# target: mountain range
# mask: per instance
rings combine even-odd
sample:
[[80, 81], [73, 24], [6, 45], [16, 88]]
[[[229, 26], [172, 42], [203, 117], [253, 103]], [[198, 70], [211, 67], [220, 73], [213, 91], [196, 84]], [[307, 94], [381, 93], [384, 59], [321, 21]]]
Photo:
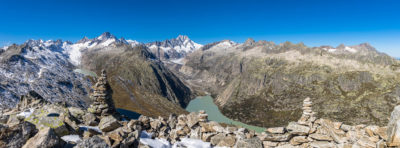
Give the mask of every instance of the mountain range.
[[107, 71], [110, 84], [113, 89], [114, 102], [117, 107], [153, 117], [162, 116], [167, 116], [171, 113], [179, 114], [186, 113], [184, 109], [195, 96], [210, 94], [224, 115], [232, 119], [253, 125], [267, 127], [281, 125], [300, 117], [301, 101], [306, 97], [312, 97], [315, 101], [315, 109], [319, 116], [344, 121], [349, 124], [370, 123], [382, 125], [388, 122], [386, 118], [395, 104], [399, 101], [400, 89], [398, 73], [400, 64], [398, 60], [378, 51], [367, 43], [352, 46], [340, 45], [336, 47], [327, 46], [315, 47], [308, 47], [301, 43], [295, 44], [288, 42], [277, 44], [267, 41], [257, 41], [249, 39], [243, 43], [237, 43], [229, 40], [225, 40], [203, 45], [197, 43], [182, 35], [172, 39], [147, 43], [141, 43], [137, 41], [118, 38], [110, 33], [106, 32], [92, 39], [85, 37], [75, 43], [59, 40], [53, 41], [29, 40], [20, 45], [14, 44], [0, 49], [0, 97], [5, 98], [0, 101], [1, 108], [9, 108], [14, 106], [18, 101], [19, 96], [34, 90], [45, 99], [51, 102], [59, 102], [78, 107], [86, 107], [90, 100], [87, 95], [93, 91], [90, 87], [97, 78], [94, 73], [99, 73], [103, 68]]

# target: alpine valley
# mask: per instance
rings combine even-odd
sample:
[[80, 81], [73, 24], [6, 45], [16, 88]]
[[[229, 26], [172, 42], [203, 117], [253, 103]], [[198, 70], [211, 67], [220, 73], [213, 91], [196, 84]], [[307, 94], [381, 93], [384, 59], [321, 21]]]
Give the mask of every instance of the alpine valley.
[[[76, 42], [57, 40], [29, 40], [22, 44], [14, 44], [0, 48], [0, 106], [2, 113], [17, 108], [19, 115], [24, 113], [25, 121], [33, 121], [37, 126], [36, 118], [40, 118], [43, 112], [65, 111], [55, 104], [68, 107], [75, 120], [89, 125], [98, 124], [102, 131], [89, 130], [92, 135], [114, 131], [128, 127], [139, 132], [143, 129], [157, 134], [144, 136], [164, 138], [160, 131], [175, 131], [176, 136], [189, 135], [191, 130], [199, 133], [218, 132], [205, 139], [198, 138], [213, 145], [226, 146], [241, 145], [237, 140], [230, 144], [222, 143], [236, 138], [227, 136], [237, 130], [229, 125], [206, 121], [206, 113], [189, 113], [185, 109], [192, 100], [199, 96], [211, 96], [223, 115], [230, 119], [250, 125], [266, 128], [272, 133], [277, 134], [273, 127], [289, 125], [278, 134], [287, 134], [302, 125], [289, 121], [297, 121], [312, 112], [308, 105], [312, 101], [315, 117], [331, 120], [315, 120], [310, 122], [333, 129], [335, 121], [340, 121], [339, 129], [342, 124], [353, 128], [343, 130], [349, 132], [359, 129], [358, 125], [374, 125], [378, 128], [386, 126], [389, 122], [390, 113], [400, 101], [400, 61], [377, 50], [368, 43], [350, 46], [349, 45], [309, 47], [301, 43], [286, 42], [278, 44], [268, 41], [256, 41], [249, 39], [242, 43], [224, 40], [204, 45], [198, 44], [185, 35], [180, 35], [176, 38], [146, 43], [117, 37], [106, 31], [98, 37], [90, 39], [86, 37]], [[104, 115], [114, 108], [106, 109], [110, 104], [99, 104], [93, 98], [112, 95], [113, 104], [118, 111], [122, 110], [136, 113], [142, 115], [138, 120], [140, 124], [135, 121], [125, 122]], [[29, 112], [25, 100], [31, 98], [47, 105], [40, 111]], [[122, 133], [106, 135], [112, 139], [103, 144], [118, 147], [124, 144]], [[102, 116], [87, 115], [86, 111], [95, 112], [98, 108]], [[286, 140], [277, 141], [287, 144], [292, 137], [280, 137]], [[73, 125], [66, 116], [62, 119], [74, 129]], [[380, 134], [374, 144], [383, 139], [390, 140]], [[244, 146], [254, 144], [250, 141], [241, 141]], [[58, 136], [65, 136], [61, 131], [55, 131]], [[212, 136], [221, 138], [213, 143]], [[217, 124], [222, 130], [212, 130]], [[247, 139], [257, 134], [249, 132]], [[105, 90], [107, 87], [107, 94], [96, 94]], [[141, 135], [126, 135], [138, 138], [147, 133]], [[84, 141], [94, 145], [97, 141]], [[188, 125], [177, 128], [183, 122]], [[306, 128], [317, 128], [307, 124]], [[167, 142], [175, 142], [176, 138], [172, 141], [170, 137]], [[320, 141], [333, 141], [337, 143], [336, 139]], [[193, 125], [189, 124], [194, 120], [197, 121]], [[277, 142], [276, 140], [261, 140]], [[182, 115], [175, 117], [171, 114]], [[147, 144], [141, 141], [142, 146]], [[0, 147], [2, 139], [0, 134]], [[267, 143], [262, 143], [266, 148]], [[100, 125], [104, 125], [104, 129]]]

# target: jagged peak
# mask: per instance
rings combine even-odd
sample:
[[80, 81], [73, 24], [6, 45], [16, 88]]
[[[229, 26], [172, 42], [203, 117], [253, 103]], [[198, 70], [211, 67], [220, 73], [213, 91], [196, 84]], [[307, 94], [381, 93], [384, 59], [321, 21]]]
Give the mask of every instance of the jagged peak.
[[186, 35], [178, 35], [178, 37], [176, 39], [181, 41], [190, 40], [188, 36]]
[[255, 45], [255, 40], [251, 38], [249, 38], [245, 41], [244, 45], [246, 46], [250, 46]]
[[103, 33], [95, 39], [100, 40], [106, 40], [112, 38], [116, 39], [116, 37], [112, 34], [109, 32], [105, 32]]
[[84, 43], [88, 41], [90, 41], [90, 39], [86, 36], [85, 35], [82, 39], [77, 42], [78, 43]]

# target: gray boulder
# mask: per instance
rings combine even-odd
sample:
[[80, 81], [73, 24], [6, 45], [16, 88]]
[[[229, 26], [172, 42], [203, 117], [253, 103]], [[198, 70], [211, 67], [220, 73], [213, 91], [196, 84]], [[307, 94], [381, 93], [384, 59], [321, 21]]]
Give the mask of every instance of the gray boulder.
[[308, 126], [301, 125], [296, 122], [290, 122], [286, 129], [292, 134], [297, 135], [307, 135], [309, 133], [310, 129]]
[[262, 142], [259, 138], [255, 137], [254, 138], [246, 139], [242, 139], [237, 142], [235, 147], [238, 148], [263, 148], [262, 143]]
[[46, 127], [38, 132], [35, 136], [29, 139], [22, 148], [46, 148], [61, 147], [62, 145], [61, 141], [60, 139], [52, 128], [48, 127]]
[[88, 139], [86, 139], [76, 145], [74, 148], [110, 148], [110, 146], [101, 138], [97, 136], [94, 136]]
[[5, 126], [0, 124], [0, 147], [15, 148], [19, 148], [23, 146], [29, 138], [33, 137], [37, 132], [36, 126], [28, 122], [24, 122], [22, 123], [11, 127]]
[[121, 126], [118, 122], [116, 118], [112, 116], [106, 116], [101, 119], [98, 127], [99, 127], [101, 131], [106, 132], [108, 132], [118, 128]]
[[387, 143], [388, 146], [400, 146], [400, 111], [400, 105], [398, 106], [396, 106], [392, 112], [391, 115], [388, 125], [387, 136], [388, 136]]

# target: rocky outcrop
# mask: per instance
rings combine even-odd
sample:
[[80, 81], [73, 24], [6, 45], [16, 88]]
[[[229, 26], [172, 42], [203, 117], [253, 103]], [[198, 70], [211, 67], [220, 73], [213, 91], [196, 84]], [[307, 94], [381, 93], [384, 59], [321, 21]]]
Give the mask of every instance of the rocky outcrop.
[[399, 147], [400, 145], [400, 106], [396, 106], [391, 114], [388, 126], [387, 133], [387, 145], [390, 146], [394, 146]]
[[33, 89], [47, 101], [53, 103], [65, 102], [67, 104], [78, 107], [87, 107], [89, 101], [88, 94], [91, 83], [84, 75], [74, 72], [74, 66], [69, 61], [68, 56], [62, 52], [63, 45], [69, 44], [60, 40], [54, 41], [29, 40], [20, 45], [13, 44], [7, 48], [4, 52], [0, 52], [0, 99], [0, 109], [9, 108], [13, 108], [18, 102], [21, 95], [26, 94]]

